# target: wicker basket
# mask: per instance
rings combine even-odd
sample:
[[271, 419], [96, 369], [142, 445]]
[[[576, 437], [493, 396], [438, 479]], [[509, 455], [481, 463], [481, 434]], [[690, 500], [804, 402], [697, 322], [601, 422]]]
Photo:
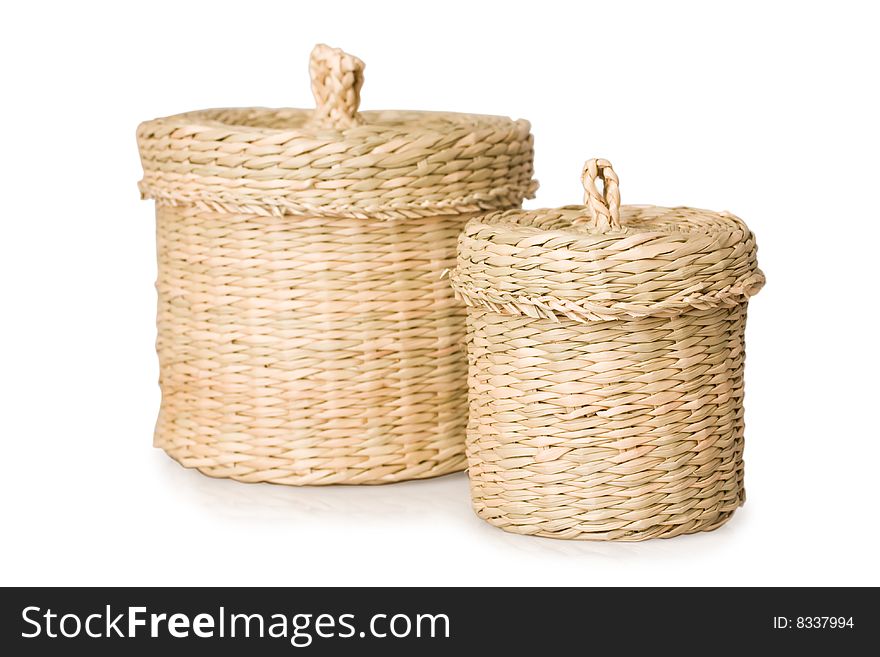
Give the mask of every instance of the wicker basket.
[[137, 134], [143, 167], [142, 196], [157, 201], [158, 283], [158, 348], [162, 402], [154, 442], [184, 465], [213, 476], [288, 484], [380, 483], [433, 476], [463, 469], [466, 401], [465, 311], [442, 274], [454, 265], [456, 238], [466, 220], [480, 212], [516, 207], [534, 192], [532, 139], [528, 122], [499, 117], [427, 112], [357, 112], [364, 64], [339, 50], [317, 45], [309, 62], [317, 109], [224, 109], [199, 111], [142, 123]]
[[765, 278], [757, 267], [755, 239], [743, 222], [733, 215], [693, 209], [619, 205], [618, 181], [607, 160], [590, 160], [584, 169], [585, 205], [552, 210], [498, 212], [469, 221], [460, 239], [458, 266], [452, 277], [456, 292], [468, 305], [470, 411], [467, 452], [473, 500], [478, 516], [511, 532], [561, 538], [634, 541], [714, 529], [724, 523], [743, 501], [743, 338], [748, 298], [761, 288]]

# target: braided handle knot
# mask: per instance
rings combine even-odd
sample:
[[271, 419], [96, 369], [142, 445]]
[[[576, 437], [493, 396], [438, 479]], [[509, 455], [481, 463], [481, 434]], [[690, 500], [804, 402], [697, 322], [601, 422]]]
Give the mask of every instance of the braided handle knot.
[[364, 81], [364, 63], [360, 59], [337, 48], [332, 48], [323, 44], [318, 44], [313, 49], [310, 58], [311, 87], [316, 103], [316, 107], [311, 120], [312, 125], [329, 128], [344, 129], [359, 125], [363, 122], [358, 113], [360, 101], [360, 91]]
[[[598, 232], [616, 231], [622, 228], [620, 217], [620, 203], [619, 180], [609, 160], [593, 158], [586, 162], [583, 169], [582, 180], [585, 192], [584, 202], [589, 214], [579, 222]], [[602, 190], [598, 190], [597, 181], [602, 181]]]

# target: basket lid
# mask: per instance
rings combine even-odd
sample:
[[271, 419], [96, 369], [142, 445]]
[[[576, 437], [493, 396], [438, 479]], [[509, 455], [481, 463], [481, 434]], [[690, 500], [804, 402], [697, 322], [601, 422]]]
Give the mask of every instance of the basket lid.
[[340, 50], [319, 44], [312, 52], [310, 62], [311, 84], [317, 107], [313, 110], [251, 108], [202, 110], [143, 122], [136, 131], [145, 176], [139, 185], [143, 197], [170, 204], [196, 204], [213, 210], [262, 214], [301, 214], [387, 218], [454, 214], [519, 207], [524, 198], [532, 198], [537, 185], [533, 178], [533, 143], [529, 122], [505, 117], [435, 112], [397, 111], [358, 111], [364, 66], [361, 60]]
[[684, 207], [620, 206], [618, 178], [607, 160], [593, 159], [586, 163], [583, 173], [585, 205], [532, 211], [515, 210], [493, 213], [469, 221], [459, 239], [458, 265], [451, 277], [457, 296], [470, 306], [483, 306], [501, 313], [583, 321], [652, 316], [674, 316], [687, 311], [743, 303], [764, 285], [764, 275], [757, 266], [755, 238], [742, 220], [732, 214]]

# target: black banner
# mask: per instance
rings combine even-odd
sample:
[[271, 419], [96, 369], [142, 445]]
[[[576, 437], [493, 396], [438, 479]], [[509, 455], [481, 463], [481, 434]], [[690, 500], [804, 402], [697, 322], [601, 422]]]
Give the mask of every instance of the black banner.
[[2, 645], [6, 654], [63, 654], [79, 648], [91, 655], [118, 655], [140, 646], [160, 649], [163, 655], [192, 655], [195, 650], [224, 655], [252, 651], [261, 655], [305, 654], [324, 655], [356, 654], [445, 655], [459, 650], [490, 649], [495, 654], [520, 654], [551, 649], [574, 649], [577, 653], [616, 650], [625, 655], [640, 650], [695, 654], [744, 648], [834, 650], [853, 655], [857, 646], [875, 645], [880, 636], [878, 610], [874, 589], [855, 589], [579, 588], [512, 588], [508, 589], [408, 588], [208, 588], [196, 589], [140, 588], [24, 588], [2, 590]]

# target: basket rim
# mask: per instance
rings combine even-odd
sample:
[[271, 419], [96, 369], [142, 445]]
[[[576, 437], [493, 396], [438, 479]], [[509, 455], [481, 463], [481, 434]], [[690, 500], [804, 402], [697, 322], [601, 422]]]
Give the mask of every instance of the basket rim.
[[740, 218], [732, 214], [679, 206], [671, 208], [647, 205], [620, 206], [622, 228], [598, 230], [585, 221], [586, 206], [574, 205], [557, 208], [495, 212], [468, 221], [460, 237], [457, 267], [450, 277], [457, 294], [469, 306], [481, 306], [497, 312], [558, 320], [564, 318], [580, 322], [650, 316], [675, 316], [691, 310], [744, 303], [762, 288], [766, 279], [757, 265], [757, 248], [754, 236]]
[[[491, 212], [471, 221], [467, 229], [472, 229], [476, 226], [495, 226], [498, 232], [508, 231], [512, 234], [539, 235], [554, 232], [574, 239], [576, 244], [582, 244], [589, 247], [597, 240], [605, 242], [611, 239], [621, 239], [644, 234], [656, 234], [660, 235], [679, 234], [684, 238], [698, 239], [723, 233], [748, 231], [745, 221], [728, 211], [716, 211], [688, 206], [660, 206], [648, 204], [630, 204], [621, 206], [620, 211], [625, 224], [617, 230], [596, 230], [585, 221], [588, 207], [580, 203], [552, 208], [524, 209], [519, 208]], [[549, 228], [542, 225], [554, 220], [560, 224]], [[691, 221], [681, 221], [682, 215], [688, 215]]]
[[[441, 135], [454, 128], [491, 129], [506, 126], [524, 125], [530, 129], [530, 123], [524, 119], [514, 119], [509, 116], [439, 110], [412, 110], [390, 109], [364, 110], [357, 113], [364, 119], [363, 123], [341, 128], [322, 125], [309, 125], [309, 119], [314, 115], [314, 109], [291, 107], [245, 106], [227, 106], [186, 111], [145, 121], [138, 127], [138, 134], [161, 125], [208, 129], [221, 127], [235, 130], [241, 133], [253, 133], [261, 135], [274, 135], [294, 133], [310, 137], [334, 135], [338, 138], [366, 137], [380, 133], [409, 134], [432, 134]], [[287, 127], [275, 127], [254, 123], [254, 118], [271, 118], [295, 122]], [[241, 120], [231, 120], [237, 115], [241, 116]]]
[[538, 184], [533, 178], [533, 139], [528, 121], [493, 115], [409, 110], [377, 110], [361, 112], [364, 123], [343, 128], [309, 124], [312, 109], [242, 107], [198, 110], [145, 121], [136, 130], [144, 175], [139, 185], [142, 197], [168, 204], [194, 204], [215, 211], [267, 214], [294, 214], [391, 218], [407, 218], [497, 210], [520, 206], [524, 199], [533, 197]]

